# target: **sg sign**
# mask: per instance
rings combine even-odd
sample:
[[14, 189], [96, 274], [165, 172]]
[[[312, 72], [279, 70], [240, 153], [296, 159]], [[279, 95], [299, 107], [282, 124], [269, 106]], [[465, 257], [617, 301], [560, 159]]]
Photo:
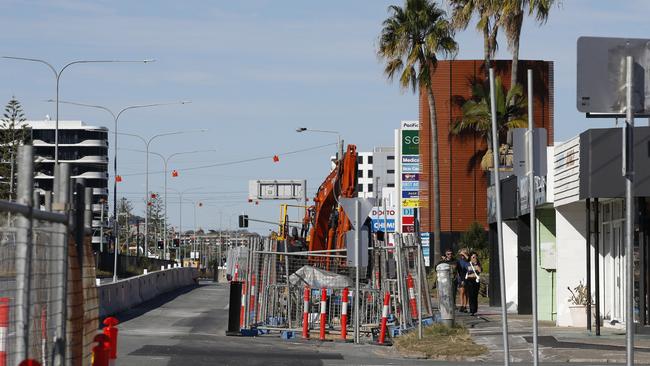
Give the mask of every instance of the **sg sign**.
[[402, 155], [417, 155], [419, 152], [419, 130], [402, 130]]

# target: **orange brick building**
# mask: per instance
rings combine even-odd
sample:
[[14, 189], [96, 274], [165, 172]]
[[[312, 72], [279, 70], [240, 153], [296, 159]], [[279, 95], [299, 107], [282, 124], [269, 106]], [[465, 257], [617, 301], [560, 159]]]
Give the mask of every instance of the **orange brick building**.
[[[486, 144], [484, 140], [477, 136], [468, 135], [458, 136], [451, 134], [450, 130], [462, 114], [458, 99], [471, 99], [471, 80], [485, 80], [484, 60], [453, 60], [439, 62], [436, 70], [432, 77], [438, 125], [438, 143], [439, 159], [442, 247], [447, 248], [475, 221], [487, 228], [487, 199], [488, 175], [479, 166]], [[534, 116], [535, 126], [546, 128], [549, 145], [553, 143], [553, 63], [545, 61], [528, 61], [520, 60], [518, 67], [518, 80], [523, 86], [526, 94], [526, 73], [529, 68], [533, 68], [534, 80]], [[420, 179], [420, 219], [422, 232], [432, 232], [434, 224], [432, 207], [429, 203], [431, 198], [429, 192], [433, 192], [431, 176], [431, 155], [429, 111], [426, 93], [421, 93], [419, 107], [420, 135], [420, 160], [422, 165]], [[511, 60], [498, 60], [493, 62], [496, 76], [501, 76], [505, 88], [510, 88]]]

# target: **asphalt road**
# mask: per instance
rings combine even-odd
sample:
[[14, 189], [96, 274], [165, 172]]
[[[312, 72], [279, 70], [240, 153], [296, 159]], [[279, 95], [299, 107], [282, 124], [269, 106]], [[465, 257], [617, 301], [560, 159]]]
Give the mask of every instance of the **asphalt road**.
[[157, 365], [187, 366], [220, 365], [258, 365], [262, 366], [287, 365], [456, 365], [465, 363], [454, 363], [407, 359], [401, 358], [392, 347], [373, 346], [366, 344], [358, 345], [335, 342], [303, 341], [283, 341], [277, 333], [254, 338], [225, 336], [228, 312], [227, 308], [228, 294], [226, 285], [206, 282], [198, 286], [165, 295], [140, 307], [133, 309], [117, 316], [122, 322], [119, 326], [118, 365], [152, 366]]

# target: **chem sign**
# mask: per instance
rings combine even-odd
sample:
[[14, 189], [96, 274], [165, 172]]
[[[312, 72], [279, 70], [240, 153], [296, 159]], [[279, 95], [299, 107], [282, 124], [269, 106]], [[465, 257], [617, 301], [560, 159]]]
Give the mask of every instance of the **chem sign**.
[[381, 231], [386, 232], [385, 228], [387, 225], [388, 229], [387, 232], [391, 233], [395, 232], [396, 220], [396, 211], [394, 207], [389, 207], [385, 210], [381, 207], [373, 207], [369, 215], [371, 219], [372, 228], [372, 232], [376, 232]]

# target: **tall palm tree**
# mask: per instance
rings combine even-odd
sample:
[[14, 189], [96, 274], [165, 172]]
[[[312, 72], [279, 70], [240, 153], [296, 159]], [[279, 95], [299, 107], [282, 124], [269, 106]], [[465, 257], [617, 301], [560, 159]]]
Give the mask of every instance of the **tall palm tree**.
[[503, 0], [501, 22], [503, 25], [509, 47], [512, 53], [511, 76], [511, 85], [517, 84], [517, 76], [519, 53], [521, 31], [525, 13], [527, 12], [529, 16], [534, 15], [539, 25], [543, 24], [547, 21], [550, 9], [555, 0]]
[[[481, 161], [481, 168], [486, 171], [492, 167], [492, 151], [490, 147], [492, 138], [490, 98], [490, 91], [488, 82], [475, 82], [472, 86], [472, 98], [461, 102], [462, 115], [456, 122], [451, 131], [453, 134], [460, 135], [464, 133], [475, 133], [487, 141], [487, 150]], [[517, 84], [506, 91], [500, 76], [495, 79], [495, 99], [496, 103], [498, 140], [500, 147], [501, 142], [505, 142], [507, 133], [510, 129], [523, 127], [527, 126], [527, 102], [521, 86]]]
[[410, 88], [415, 92], [426, 93], [428, 103], [431, 134], [431, 155], [433, 192], [434, 230], [434, 239], [433, 252], [434, 258], [439, 258], [441, 217], [440, 210], [439, 168], [438, 155], [438, 137], [435, 98], [432, 88], [432, 77], [438, 62], [437, 55], [451, 56], [455, 55], [458, 46], [453, 37], [453, 30], [446, 16], [445, 11], [437, 7], [435, 3], [429, 0], [406, 0], [403, 8], [395, 5], [388, 7], [389, 16], [383, 23], [383, 27], [380, 35], [378, 55], [386, 61], [385, 72], [389, 80], [393, 80], [397, 75], [401, 88], [406, 89]]
[[498, 46], [497, 40], [498, 30], [501, 23], [501, 18], [502, 14], [501, 9], [503, 0], [448, 0], [452, 10], [452, 24], [455, 29], [465, 30], [474, 15], [478, 18], [476, 29], [483, 34], [484, 46], [484, 51], [485, 71], [487, 75]]

